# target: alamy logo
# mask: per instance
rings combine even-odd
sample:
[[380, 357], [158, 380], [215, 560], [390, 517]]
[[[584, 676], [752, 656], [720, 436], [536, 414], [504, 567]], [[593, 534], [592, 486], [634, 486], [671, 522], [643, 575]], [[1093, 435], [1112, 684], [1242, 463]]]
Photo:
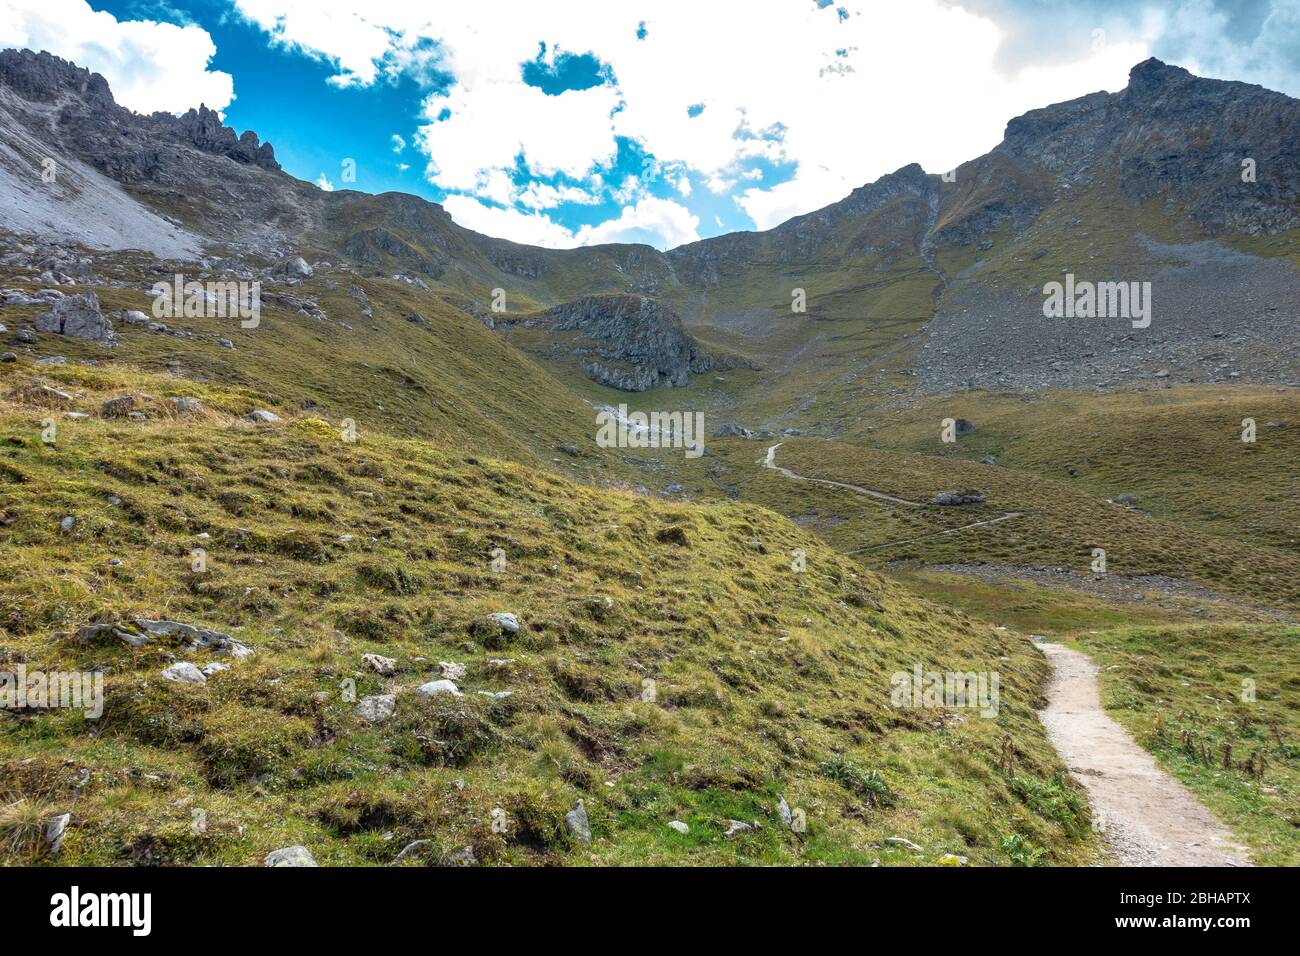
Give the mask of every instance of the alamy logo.
[[1151, 282], [1107, 282], [1076, 281], [1072, 273], [1066, 275], [1064, 283], [1054, 281], [1046, 283], [1043, 288], [1044, 296], [1043, 313], [1046, 318], [1129, 318], [1133, 328], [1144, 329], [1150, 326], [1152, 302]]
[[911, 673], [898, 670], [891, 677], [891, 703], [897, 708], [977, 708], [982, 718], [996, 718], [1000, 703], [1000, 678], [998, 672], [926, 672], [918, 662]]
[[103, 714], [104, 694], [104, 676], [102, 672], [59, 672], [27, 671], [26, 665], [20, 664], [13, 670], [0, 670], [0, 709], [24, 710], [29, 708], [44, 709], [71, 709], [82, 710], [87, 719], [97, 719]]
[[621, 405], [616, 409], [607, 407], [600, 410], [596, 417], [597, 430], [596, 441], [600, 448], [685, 448], [685, 458], [702, 457], [704, 450], [704, 421], [702, 412], [628, 412], [628, 405]]
[[50, 900], [52, 908], [50, 919], [51, 926], [63, 928], [90, 927], [130, 927], [136, 937], [148, 936], [151, 931], [151, 893], [81, 893], [78, 886], [73, 885], [69, 893], [54, 894]]
[[196, 318], [240, 318], [241, 327], [247, 329], [257, 328], [260, 323], [261, 297], [261, 281], [209, 281], [205, 283], [186, 281], [182, 274], [175, 274], [171, 283], [164, 281], [155, 282], [150, 293], [154, 298], [152, 313], [157, 319]]

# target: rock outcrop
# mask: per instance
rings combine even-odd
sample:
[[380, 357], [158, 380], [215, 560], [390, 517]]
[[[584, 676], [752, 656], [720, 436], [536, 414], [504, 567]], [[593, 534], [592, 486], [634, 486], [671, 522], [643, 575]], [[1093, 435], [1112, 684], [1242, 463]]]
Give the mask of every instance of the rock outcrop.
[[574, 357], [592, 380], [626, 391], [642, 391], [659, 387], [680, 387], [688, 384], [690, 375], [714, 369], [715, 359], [702, 353], [687, 333], [675, 312], [650, 297], [633, 295], [606, 295], [588, 297], [518, 319], [496, 319], [497, 329], [522, 328], [546, 333], [546, 347], [552, 358]]

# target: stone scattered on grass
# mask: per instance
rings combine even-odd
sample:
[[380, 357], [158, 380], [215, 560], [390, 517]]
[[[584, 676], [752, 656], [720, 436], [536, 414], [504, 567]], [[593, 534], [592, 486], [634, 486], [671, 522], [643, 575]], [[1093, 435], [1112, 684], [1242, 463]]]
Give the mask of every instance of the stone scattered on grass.
[[689, 831], [689, 825], [682, 821], [678, 820], [673, 820], [666, 825], [680, 834], [687, 834]]
[[355, 715], [360, 719], [369, 723], [379, 723], [393, 716], [396, 712], [396, 696], [391, 694], [368, 696], [359, 701], [354, 711]]
[[732, 819], [727, 820], [728, 827], [724, 833], [724, 836], [729, 838], [738, 834], [754, 831], [754, 827], [747, 823]]
[[163, 679], [174, 682], [187, 684], [202, 685], [206, 684], [207, 679], [203, 672], [195, 665], [189, 662], [177, 662], [170, 665], [161, 672]]
[[570, 834], [579, 842], [585, 845], [590, 845], [592, 837], [588, 815], [585, 809], [584, 801], [579, 799], [574, 809], [565, 814], [565, 822]]
[[923, 852], [923, 848], [909, 840], [899, 837], [889, 837], [885, 839], [886, 843], [899, 846], [917, 852]]
[[44, 838], [47, 850], [52, 854], [56, 854], [60, 851], [63, 839], [71, 819], [71, 813], [64, 813], [47, 819], [44, 830]]
[[281, 417], [269, 411], [261, 409], [257, 409], [245, 416], [245, 419], [252, 422], [270, 424], [277, 423], [282, 421]]
[[443, 677], [452, 680], [460, 680], [465, 677], [467, 669], [466, 665], [462, 663], [450, 662], [439, 662], [439, 666]]
[[462, 693], [455, 683], [450, 680], [443, 679], [429, 682], [418, 688], [417, 694], [421, 696], [430, 697], [439, 694], [446, 693], [462, 697]]
[[296, 845], [279, 849], [269, 854], [265, 857], [264, 865], [268, 867], [317, 867], [318, 865], [310, 851], [302, 846]]
[[396, 670], [396, 660], [376, 654], [370, 653], [363, 656], [362, 661], [376, 672], [382, 676], [392, 676]]

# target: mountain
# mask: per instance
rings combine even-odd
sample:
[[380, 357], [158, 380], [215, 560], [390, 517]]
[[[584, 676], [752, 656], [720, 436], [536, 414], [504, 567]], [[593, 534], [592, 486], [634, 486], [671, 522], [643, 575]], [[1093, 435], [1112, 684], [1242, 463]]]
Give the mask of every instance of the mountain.
[[[0, 169], [18, 208], [8, 219], [15, 231], [30, 233], [34, 223], [93, 248], [141, 248], [167, 258], [268, 265], [289, 254], [350, 265], [360, 276], [412, 276], [474, 316], [485, 315], [500, 288], [514, 317], [601, 294], [651, 297], [678, 313], [703, 352], [730, 354], [742, 364], [782, 372], [721, 401], [758, 424], [835, 434], [862, 409], [854, 396], [916, 383], [928, 390], [976, 387], [1035, 388], [1048, 375], [1065, 374], [1076, 387], [1140, 387], [1166, 371], [1173, 381], [1288, 381], [1300, 377], [1290, 347], [1266, 354], [1261, 342], [1294, 343], [1300, 256], [1300, 107], [1292, 98], [1247, 84], [1205, 79], [1152, 59], [1135, 66], [1125, 91], [1089, 95], [1012, 118], [1000, 145], [942, 177], [908, 165], [831, 205], [764, 232], [728, 234], [662, 252], [644, 245], [607, 245], [569, 250], [541, 249], [480, 235], [457, 225], [440, 206], [409, 195], [325, 192], [284, 174], [254, 132], [237, 136], [202, 107], [181, 117], [142, 117], [116, 106], [103, 79], [47, 54], [8, 50], [0, 55], [0, 119], [7, 143]], [[1041, 289], [1067, 273], [1080, 280], [1152, 282], [1153, 325], [1141, 336], [1117, 320], [1044, 320]], [[68, 172], [55, 189], [34, 189], [32, 171], [46, 153]], [[796, 289], [805, 291], [806, 312], [791, 309]]]

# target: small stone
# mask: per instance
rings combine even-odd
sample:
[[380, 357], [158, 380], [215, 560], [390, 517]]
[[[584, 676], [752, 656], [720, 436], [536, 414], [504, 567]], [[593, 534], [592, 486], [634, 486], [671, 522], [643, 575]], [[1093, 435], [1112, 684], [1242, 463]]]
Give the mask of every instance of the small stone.
[[65, 365], [67, 360], [62, 356], [50, 356], [36, 361], [35, 364], [39, 366], [58, 366]]
[[235, 348], [233, 341], [225, 338], [219, 338], [218, 343], [219, 347], [229, 350], [234, 350]]
[[489, 620], [499, 625], [502, 630], [509, 633], [517, 633], [520, 628], [519, 622], [517, 617], [514, 613], [506, 612], [495, 612], [487, 616]]
[[780, 796], [777, 808], [778, 814], [783, 824], [787, 826], [791, 825], [793, 818], [792, 813], [785, 798]]
[[452, 680], [460, 680], [465, 678], [467, 669], [465, 664], [452, 662], [440, 662], [439, 666], [443, 677]]
[[48, 851], [53, 854], [60, 851], [62, 842], [71, 818], [71, 813], [66, 813], [52, 817], [47, 820], [44, 831], [44, 838]]
[[76, 518], [72, 516], [65, 516], [60, 523], [61, 532], [68, 533], [72, 531], [76, 523]]
[[396, 712], [396, 696], [391, 694], [366, 697], [359, 701], [354, 711], [355, 715], [360, 719], [369, 723], [379, 723], [393, 716]]
[[420, 696], [430, 697], [439, 694], [446, 693], [458, 696], [462, 696], [461, 691], [454, 682], [446, 679], [429, 682], [418, 688], [417, 693]]
[[132, 395], [125, 395], [107, 400], [101, 405], [101, 415], [106, 418], [126, 417], [134, 407], [135, 401]]
[[923, 852], [923, 848], [907, 839], [899, 837], [887, 837], [884, 842], [902, 847], [917, 852]]
[[296, 845], [279, 849], [269, 854], [265, 857], [264, 865], [268, 867], [317, 867], [318, 865], [310, 851], [302, 846]]
[[949, 867], [964, 867], [969, 865], [969, 861], [967, 857], [957, 855], [949, 853], [944, 855], [937, 861], [937, 865]]
[[583, 800], [579, 799], [574, 809], [568, 812], [565, 816], [566, 825], [571, 835], [579, 842], [588, 846], [592, 841], [589, 820]]
[[201, 668], [202, 673], [206, 676], [232, 669], [229, 664], [218, 662], [212, 662], [205, 665]]
[[486, 691], [479, 690], [477, 694], [496, 700], [500, 700], [505, 699], [512, 695], [513, 691], [500, 691], [496, 692]]
[[117, 567], [122, 566], [123, 562], [120, 558], [113, 557], [108, 560], [107, 564], [111, 567]]
[[731, 819], [727, 821], [728, 827], [724, 834], [728, 838], [738, 834], [753, 831], [753, 826], [738, 820]]
[[163, 679], [174, 682], [197, 685], [205, 685], [207, 679], [203, 672], [191, 662], [176, 662], [164, 669], [161, 673]]
[[0, 354], [0, 363], [9, 363], [16, 362], [18, 357], [15, 352], [5, 352]]
[[666, 825], [680, 834], [687, 834], [689, 831], [689, 826], [685, 822], [678, 820], [673, 820]]
[[251, 412], [245, 416], [246, 420], [258, 423], [277, 423], [282, 421], [281, 417], [267, 410], [258, 409]]
[[371, 653], [363, 656], [362, 661], [376, 672], [382, 676], [391, 676], [395, 673], [396, 667], [396, 660]]

